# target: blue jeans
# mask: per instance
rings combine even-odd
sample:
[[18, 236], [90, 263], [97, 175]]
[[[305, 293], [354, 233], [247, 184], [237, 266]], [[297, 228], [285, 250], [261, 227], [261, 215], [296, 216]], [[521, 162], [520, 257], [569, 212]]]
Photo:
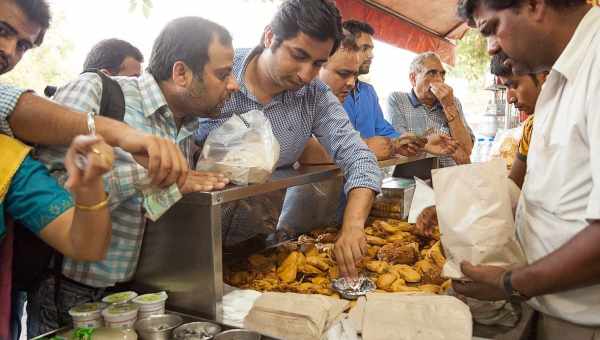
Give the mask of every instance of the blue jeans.
[[28, 295], [24, 292], [13, 289], [11, 295], [12, 295], [11, 300], [11, 335], [13, 340], [19, 340], [21, 332], [21, 321], [23, 314], [24, 306]]

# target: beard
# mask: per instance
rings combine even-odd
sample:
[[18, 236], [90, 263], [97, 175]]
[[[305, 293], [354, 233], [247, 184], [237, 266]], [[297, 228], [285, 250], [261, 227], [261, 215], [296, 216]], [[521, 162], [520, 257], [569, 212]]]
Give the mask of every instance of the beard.
[[11, 67], [7, 57], [5, 56], [4, 52], [0, 51], [0, 75], [8, 72], [13, 68]]

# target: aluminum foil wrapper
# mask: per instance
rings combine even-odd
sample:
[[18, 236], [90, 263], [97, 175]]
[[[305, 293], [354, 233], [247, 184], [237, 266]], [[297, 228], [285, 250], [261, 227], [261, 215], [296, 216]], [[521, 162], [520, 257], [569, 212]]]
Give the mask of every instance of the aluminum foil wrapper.
[[376, 288], [375, 283], [370, 279], [366, 277], [360, 277], [357, 279], [341, 278], [334, 280], [332, 284], [332, 288], [336, 291], [343, 297], [347, 299], [356, 299], [360, 296], [363, 296], [370, 292], [374, 291]]
[[221, 327], [219, 325], [207, 322], [192, 322], [180, 326], [174, 330], [174, 338], [178, 340], [208, 340], [213, 339], [213, 337], [221, 331]]

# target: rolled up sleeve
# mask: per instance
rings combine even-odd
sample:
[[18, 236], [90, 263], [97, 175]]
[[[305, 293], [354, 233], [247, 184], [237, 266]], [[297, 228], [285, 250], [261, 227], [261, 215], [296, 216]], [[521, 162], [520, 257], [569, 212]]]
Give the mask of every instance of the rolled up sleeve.
[[354, 129], [345, 112], [343, 107], [331, 92], [328, 91], [316, 97], [317, 111], [312, 133], [318, 138], [320, 142], [328, 151], [333, 158], [335, 162], [343, 171], [346, 181], [344, 190], [346, 194], [354, 188], [362, 187], [371, 189], [379, 193], [381, 189], [382, 174], [374, 155], [360, 137], [360, 134]]
[[0, 133], [13, 137], [14, 137], [13, 133], [10, 127], [8, 120], [10, 116], [13, 112], [17, 104], [19, 99], [23, 93], [31, 91], [21, 89], [8, 85], [0, 84]]

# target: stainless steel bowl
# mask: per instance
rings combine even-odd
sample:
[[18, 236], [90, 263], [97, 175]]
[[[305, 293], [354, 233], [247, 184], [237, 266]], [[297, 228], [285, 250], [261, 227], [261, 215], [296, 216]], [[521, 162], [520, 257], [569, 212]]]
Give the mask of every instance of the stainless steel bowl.
[[184, 324], [175, 329], [173, 333], [174, 339], [179, 340], [211, 340], [217, 334], [221, 331], [221, 327], [216, 324], [208, 322], [193, 322]]
[[173, 330], [182, 324], [183, 320], [181, 317], [171, 314], [163, 314], [159, 315], [155, 315], [139, 320], [135, 323], [134, 327], [141, 339], [146, 340], [170, 340], [172, 337]]
[[262, 336], [258, 333], [252, 331], [240, 329], [234, 329], [232, 330], [225, 331], [216, 335], [212, 340], [261, 340]]

